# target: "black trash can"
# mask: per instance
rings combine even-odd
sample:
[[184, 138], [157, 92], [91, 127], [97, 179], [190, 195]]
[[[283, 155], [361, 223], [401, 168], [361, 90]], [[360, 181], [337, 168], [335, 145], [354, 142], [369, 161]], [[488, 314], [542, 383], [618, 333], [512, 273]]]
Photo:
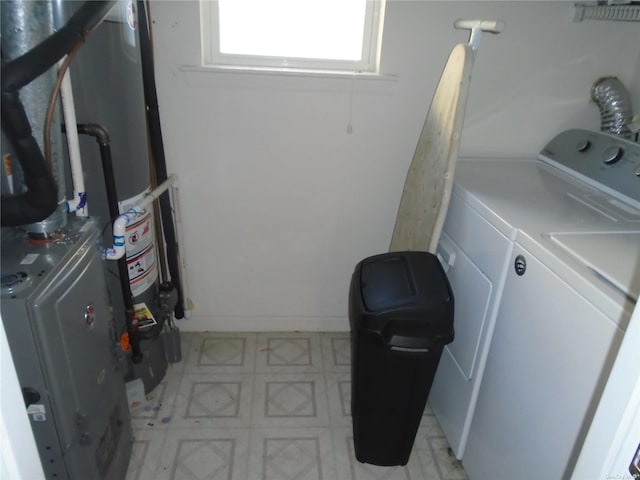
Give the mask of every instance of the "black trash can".
[[446, 275], [435, 255], [425, 252], [392, 252], [363, 259], [356, 267], [350, 285], [349, 312], [352, 336], [352, 413], [355, 455], [360, 462], [384, 466], [407, 464], [444, 345], [453, 341], [454, 298]]

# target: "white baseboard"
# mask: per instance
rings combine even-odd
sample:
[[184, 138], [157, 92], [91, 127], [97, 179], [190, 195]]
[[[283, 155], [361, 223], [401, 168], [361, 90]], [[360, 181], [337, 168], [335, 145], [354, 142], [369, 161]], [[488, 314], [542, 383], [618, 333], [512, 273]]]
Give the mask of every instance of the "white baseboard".
[[193, 315], [187, 319], [176, 320], [176, 325], [181, 331], [190, 332], [218, 331], [222, 332], [279, 331], [311, 331], [334, 332], [346, 332], [350, 330], [350, 325], [347, 317], [292, 317], [248, 316], [209, 316]]

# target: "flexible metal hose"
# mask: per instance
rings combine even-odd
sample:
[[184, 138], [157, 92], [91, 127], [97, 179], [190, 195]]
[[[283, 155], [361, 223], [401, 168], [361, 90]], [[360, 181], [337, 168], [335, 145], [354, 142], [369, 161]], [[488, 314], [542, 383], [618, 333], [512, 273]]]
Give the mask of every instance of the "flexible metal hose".
[[599, 108], [601, 117], [601, 131], [630, 139], [632, 138], [633, 134], [628, 126], [632, 118], [632, 110], [630, 98], [628, 91], [619, 79], [615, 77], [604, 77], [597, 80], [593, 85], [591, 89], [591, 97], [597, 104]]

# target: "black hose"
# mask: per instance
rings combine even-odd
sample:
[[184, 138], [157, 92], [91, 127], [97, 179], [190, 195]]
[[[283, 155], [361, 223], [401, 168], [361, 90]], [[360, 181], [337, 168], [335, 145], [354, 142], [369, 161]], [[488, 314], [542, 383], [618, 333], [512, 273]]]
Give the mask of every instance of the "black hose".
[[1, 100], [0, 109], [1, 124], [8, 140], [13, 147], [24, 174], [24, 181], [28, 191], [15, 195], [3, 195], [1, 203], [0, 224], [4, 227], [10, 227], [42, 221], [53, 213], [57, 207], [57, 188], [55, 180], [32, 133], [31, 127], [19, 96], [19, 90], [52, 67], [65, 55], [75, 48], [77, 44], [84, 41], [86, 37], [101, 21], [116, 2], [112, 1], [88, 1], [74, 14], [64, 27], [18, 58], [3, 63], [0, 72]]
[[[150, 34], [148, 28], [146, 9], [143, 0], [137, 0], [142, 73], [144, 88], [144, 94], [147, 111], [147, 121], [151, 153], [155, 165], [156, 179], [159, 184], [165, 181], [168, 177], [162, 136], [157, 94]], [[180, 278], [180, 271], [178, 257], [178, 249], [174, 227], [171, 203], [168, 194], [163, 194], [159, 199], [162, 221], [162, 225], [165, 238], [167, 259], [171, 280], [178, 293], [178, 298], [174, 308], [175, 318], [180, 319], [184, 317], [183, 296]]]
[[[101, 125], [97, 124], [77, 124], [77, 133], [93, 136], [96, 140], [100, 148], [100, 154], [106, 190], [108, 208], [110, 217], [112, 220], [119, 216], [118, 198], [110, 144], [111, 140], [107, 129]], [[133, 296], [130, 287], [126, 257], [124, 256], [117, 260], [119, 279], [126, 313], [127, 323], [127, 330], [132, 351], [132, 359], [133, 363], [141, 363], [143, 356], [140, 345], [140, 335], [137, 328], [132, 321], [135, 317], [134, 310]]]
[[27, 191], [14, 195], [3, 195], [0, 208], [1, 226], [6, 227], [12, 227], [41, 221], [53, 213], [57, 207], [58, 196], [56, 183], [37, 142], [33, 136], [31, 128], [22, 103], [17, 92], [2, 92], [1, 97], [0, 111], [2, 128], [14, 149], [23, 171]]
[[1, 80], [2, 92], [15, 92], [32, 81], [53, 66], [79, 43], [84, 42], [87, 35], [98, 26], [109, 11], [116, 4], [115, 0], [108, 1], [87, 1], [77, 10], [63, 27], [21, 56], [12, 60], [2, 67], [2, 76]]

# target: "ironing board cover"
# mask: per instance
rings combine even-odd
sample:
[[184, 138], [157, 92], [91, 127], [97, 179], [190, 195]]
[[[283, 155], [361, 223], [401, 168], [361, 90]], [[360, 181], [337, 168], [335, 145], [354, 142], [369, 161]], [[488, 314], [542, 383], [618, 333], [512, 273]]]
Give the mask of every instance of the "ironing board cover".
[[455, 166], [457, 159], [474, 57], [474, 52], [469, 44], [458, 44], [451, 52], [437, 87], [420, 136], [405, 182], [389, 251], [427, 251], [435, 253], [447, 212], [452, 188]]

